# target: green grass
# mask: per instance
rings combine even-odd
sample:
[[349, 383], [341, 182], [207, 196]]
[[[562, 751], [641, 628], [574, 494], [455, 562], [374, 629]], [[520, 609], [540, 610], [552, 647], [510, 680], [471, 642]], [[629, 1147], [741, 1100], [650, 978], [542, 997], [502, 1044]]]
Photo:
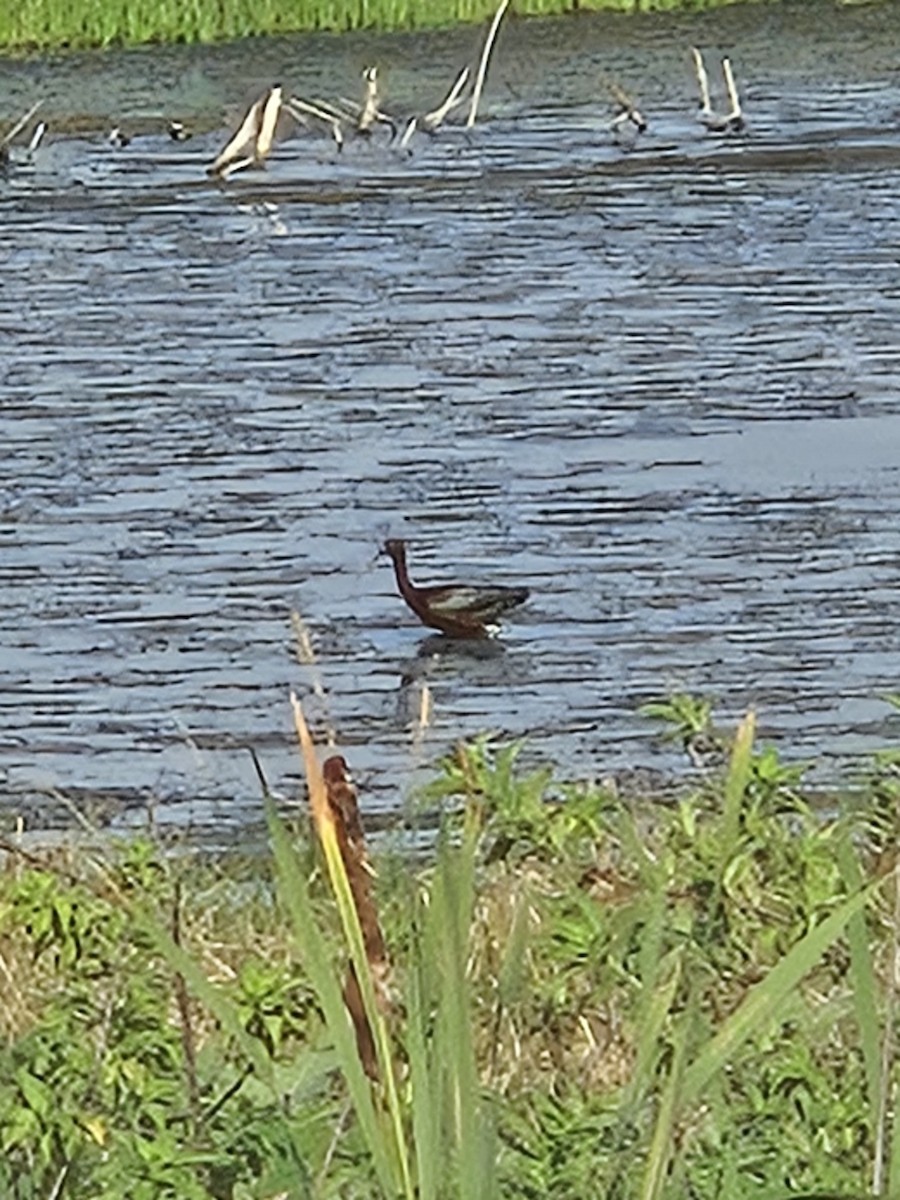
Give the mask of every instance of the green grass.
[[[674, 801], [625, 803], [609, 792], [518, 768], [520, 747], [462, 746], [444, 765], [423, 799], [443, 815], [432, 854], [416, 864], [390, 849], [377, 856], [376, 896], [392, 965], [390, 1010], [380, 1012], [371, 993], [361, 935], [334, 843], [325, 831], [320, 848], [280, 819], [267, 800], [272, 861], [217, 863], [141, 840], [102, 852], [10, 854], [0, 876], [0, 1193], [4, 1198], [262, 1200], [276, 1196], [456, 1200], [781, 1198], [804, 1193], [844, 1197], [900, 1193], [894, 1092], [897, 1007], [900, 756], [888, 751], [870, 763], [852, 800], [831, 796], [824, 810], [803, 795], [803, 770], [756, 744], [752, 716], [730, 736], [712, 728], [708, 707], [679, 696], [654, 708], [677, 736], [705, 746], [709, 762]], [[380, 1064], [375, 1083], [363, 1073], [340, 991], [351, 959], [361, 983]]]
[[[0, 49], [14, 49], [127, 45], [160, 42], [208, 42], [305, 30], [344, 31], [373, 28], [393, 30], [443, 26], [487, 20], [496, 8], [495, 0], [294, 0], [293, 4], [278, 0], [18, 0], [0, 6]], [[713, 6], [721, 0], [595, 0], [515, 0], [514, 11], [520, 16], [561, 14], [578, 8], [629, 11], [648, 8], [661, 9]]]

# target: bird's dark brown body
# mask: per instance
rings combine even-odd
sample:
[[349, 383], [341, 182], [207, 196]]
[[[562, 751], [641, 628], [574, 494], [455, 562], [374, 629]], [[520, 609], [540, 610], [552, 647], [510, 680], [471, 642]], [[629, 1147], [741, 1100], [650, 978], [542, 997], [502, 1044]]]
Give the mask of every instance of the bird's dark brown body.
[[494, 623], [506, 612], [524, 603], [530, 594], [525, 587], [470, 585], [452, 583], [418, 587], [411, 582], [407, 568], [405, 543], [399, 539], [391, 539], [385, 543], [385, 551], [392, 558], [398, 588], [403, 599], [424, 624], [452, 637], [482, 637], [488, 634]]

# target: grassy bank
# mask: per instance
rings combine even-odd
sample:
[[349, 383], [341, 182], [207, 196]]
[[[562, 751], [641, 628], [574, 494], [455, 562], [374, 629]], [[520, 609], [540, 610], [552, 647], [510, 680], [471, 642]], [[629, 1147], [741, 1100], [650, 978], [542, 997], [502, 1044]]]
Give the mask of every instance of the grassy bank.
[[[887, 754], [869, 764], [863, 791], [823, 816], [803, 798], [802, 771], [755, 745], [752, 716], [721, 743], [708, 732], [704, 707], [680, 702], [657, 710], [709, 762], [675, 802], [624, 804], [610, 791], [516, 770], [516, 751], [479, 743], [458, 749], [428, 791], [444, 816], [434, 852], [417, 866], [385, 850], [369, 883], [349, 882], [334, 854], [341, 839], [318, 812], [319, 846], [304, 816], [291, 830], [269, 810], [272, 862], [212, 864], [143, 840], [101, 853], [8, 854], [0, 879], [0, 970], [4, 976], [0, 1054], [0, 1194], [12, 1200], [289, 1197], [554, 1198], [862, 1196], [900, 1194], [900, 1135], [894, 1105], [898, 904], [898, 755]], [[371, 918], [359, 892], [372, 889], [385, 944], [375, 973]], [[347, 1019], [352, 978], [365, 1015]]]
[[[189, 5], [177, 0], [84, 0], [74, 5], [67, 0], [22, 0], [0, 6], [0, 49], [105, 46], [112, 44], [130, 45], [157, 42], [211, 42], [255, 35], [314, 30], [344, 31], [372, 28], [391, 30], [423, 28], [486, 20], [496, 8], [495, 0], [299, 0], [291, 5], [279, 0], [194, 0]], [[662, 9], [700, 6], [694, 0], [515, 0], [514, 9], [518, 15], [552, 15], [580, 9], [610, 9], [624, 11], [649, 8]], [[722, 0], [707, 0], [711, 5]]]

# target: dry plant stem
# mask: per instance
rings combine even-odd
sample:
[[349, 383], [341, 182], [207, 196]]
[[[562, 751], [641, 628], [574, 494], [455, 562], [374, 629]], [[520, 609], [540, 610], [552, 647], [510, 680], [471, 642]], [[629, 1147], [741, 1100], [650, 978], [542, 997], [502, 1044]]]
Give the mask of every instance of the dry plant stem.
[[253, 1073], [253, 1066], [248, 1064], [237, 1078], [201, 1115], [201, 1124], [208, 1123], [224, 1106], [231, 1098], [239, 1092], [244, 1083]]
[[323, 774], [316, 755], [316, 751], [299, 701], [295, 693], [291, 691], [290, 699], [296, 729], [301, 747], [308, 787], [311, 812], [317, 829], [329, 820], [328, 807]]
[[436, 108], [422, 117], [422, 124], [431, 131], [437, 129], [451, 111], [460, 104], [462, 99], [461, 94], [468, 80], [470, 73], [470, 69], [467, 65], [460, 73], [442, 103]]
[[432, 695], [429, 686], [423, 683], [421, 693], [418, 719], [413, 732], [413, 749], [416, 754], [421, 750], [427, 730], [430, 726], [432, 710]]
[[276, 84], [250, 106], [240, 126], [208, 170], [208, 174], [223, 177], [245, 167], [262, 163], [270, 152], [276, 124], [282, 103], [282, 88]]
[[43, 794], [47, 795], [67, 810], [84, 832], [96, 835], [97, 829], [68, 796], [53, 787], [45, 790]]
[[254, 747], [248, 747], [248, 748], [261, 788], [264, 797], [268, 798], [271, 794], [267, 779]]
[[0, 851], [14, 858], [19, 858], [38, 870], [50, 872], [66, 880], [69, 884], [78, 885], [84, 882], [81, 876], [74, 872], [58, 866], [45, 858], [29, 851], [5, 839], [0, 839]]
[[[191, 1111], [195, 1125], [199, 1115], [199, 1103], [200, 1091], [198, 1083], [196, 1053], [196, 1039], [192, 1020], [189, 995], [184, 977], [180, 972], [175, 972], [174, 987], [180, 1022], [180, 1030]], [[178, 947], [182, 946], [181, 931], [181, 882], [176, 880], [173, 901], [171, 931], [173, 940]]]
[[344, 138], [340, 120], [338, 116], [326, 107], [311, 103], [296, 97], [291, 97], [286, 103], [287, 110], [296, 118], [302, 122], [307, 115], [323, 122], [328, 125], [333, 138], [339, 149], [343, 146]]
[[701, 52], [697, 47], [691, 47], [701, 97], [701, 113], [708, 116], [712, 115], [708, 78]]
[[6, 148], [14, 139], [26, 126], [30, 120], [41, 106], [44, 101], [40, 100], [32, 105], [29, 109], [0, 141], [0, 148]]
[[254, 137], [258, 124], [262, 101], [258, 99], [248, 110], [239, 128], [225, 146], [208, 170], [209, 174], [222, 174], [225, 169], [241, 158], [242, 153]]
[[46, 1200], [57, 1200], [61, 1196], [70, 1167], [70, 1165], [67, 1161], [62, 1167]]
[[333, 1135], [328, 1147], [317, 1179], [316, 1194], [323, 1189], [333, 1158], [338, 1146], [343, 1138], [344, 1132], [347, 1127], [352, 1111], [352, 1105], [348, 1102], [344, 1106], [336, 1125]]
[[730, 121], [739, 121], [742, 115], [740, 101], [736, 85], [734, 78], [730, 59], [724, 58], [722, 61], [722, 67], [725, 80], [730, 105], [730, 109], [727, 118]]
[[275, 130], [282, 103], [282, 88], [278, 86], [271, 89], [263, 106], [258, 133], [256, 138], [255, 155], [257, 161], [261, 162], [267, 157], [271, 150], [274, 138]]
[[894, 1038], [893, 1029], [897, 998], [898, 977], [900, 977], [900, 859], [893, 870], [894, 904], [890, 969], [886, 993], [878, 1112], [875, 1134], [875, 1148], [872, 1190], [874, 1195], [881, 1195], [886, 1184], [885, 1171], [889, 1153], [888, 1140], [888, 1120], [895, 1091], [892, 1085], [892, 1070], [894, 1058]]
[[28, 1012], [23, 995], [17, 984], [4, 956], [0, 953], [0, 976], [6, 981], [3, 990], [4, 999], [3, 1012], [3, 1024], [0, 1028], [5, 1036], [9, 1036], [9, 1032]]
[[336, 745], [336, 732], [327, 713], [328, 704], [327, 696], [318, 667], [308, 628], [297, 610], [291, 612], [291, 622], [295, 637], [296, 656], [299, 663], [309, 668], [312, 679], [313, 692], [322, 703], [326, 713], [326, 726], [327, 744], [330, 748]]
[[469, 114], [466, 125], [468, 129], [474, 126], [492, 49], [503, 16], [509, 4], [509, 0], [501, 0], [501, 3], [492, 21], [484, 46], [474, 86]]

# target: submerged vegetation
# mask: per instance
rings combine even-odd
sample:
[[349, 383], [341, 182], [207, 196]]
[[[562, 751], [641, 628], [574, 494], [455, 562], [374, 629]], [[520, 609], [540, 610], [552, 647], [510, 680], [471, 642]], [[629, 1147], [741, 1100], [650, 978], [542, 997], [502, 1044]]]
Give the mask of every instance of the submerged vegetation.
[[[178, 0], [83, 0], [75, 6], [66, 0], [20, 0], [0, 7], [0, 48], [39, 48], [161, 42], [209, 42], [257, 35], [319, 30], [344, 31], [372, 28], [395, 30], [445, 26], [488, 19], [495, 9], [495, 0], [302, 0], [290, 5], [281, 0], [197, 0], [187, 5]], [[675, 9], [684, 6], [699, 7], [695, 0], [515, 0], [515, 11], [520, 15], [554, 15], [579, 10]], [[709, 7], [724, 0], [708, 0]]]
[[25, 853], [9, 845], [0, 879], [0, 968], [4, 979], [0, 1051], [0, 1194], [12, 1200], [299, 1197], [620, 1198], [899, 1194], [900, 1136], [894, 1099], [900, 879], [897, 855], [900, 753], [878, 757], [853, 801], [814, 807], [803, 792], [803, 769], [756, 745], [752, 713], [729, 738], [711, 729], [708, 706], [677, 697], [652, 710], [703, 764], [676, 802], [623, 803], [613, 789], [557, 782], [549, 770], [519, 771], [516, 747], [460, 746], [426, 794], [442, 815], [436, 844], [423, 861], [385, 849], [371, 874], [341, 759], [319, 768], [298, 708], [315, 829], [287, 826], [266, 797], [273, 861], [215, 863], [142, 839], [116, 849]]

